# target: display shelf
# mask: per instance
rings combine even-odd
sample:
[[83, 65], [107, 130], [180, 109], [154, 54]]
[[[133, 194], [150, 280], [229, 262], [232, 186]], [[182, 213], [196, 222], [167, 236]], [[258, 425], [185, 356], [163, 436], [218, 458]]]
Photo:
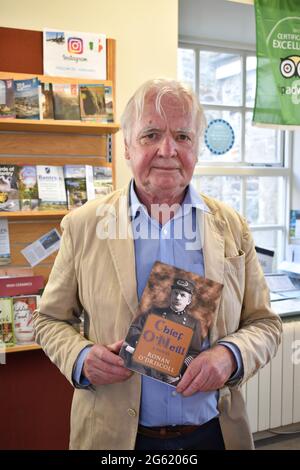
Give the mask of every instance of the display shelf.
[[6, 353], [12, 353], [28, 351], [43, 349], [38, 344], [34, 343], [31, 344], [25, 345], [17, 345], [9, 347], [8, 346], [5, 350]]
[[11, 221], [18, 220], [33, 220], [52, 219], [56, 219], [64, 217], [70, 211], [66, 210], [46, 210], [44, 211], [27, 211], [5, 212], [7, 211], [0, 212], [0, 218], [6, 218]]
[[0, 119], [0, 131], [23, 132], [31, 131], [32, 132], [55, 133], [68, 133], [85, 135], [90, 134], [96, 135], [113, 134], [119, 130], [119, 125], [115, 123], [101, 123], [94, 121], [80, 121], [58, 120], [41, 120], [11, 119]]

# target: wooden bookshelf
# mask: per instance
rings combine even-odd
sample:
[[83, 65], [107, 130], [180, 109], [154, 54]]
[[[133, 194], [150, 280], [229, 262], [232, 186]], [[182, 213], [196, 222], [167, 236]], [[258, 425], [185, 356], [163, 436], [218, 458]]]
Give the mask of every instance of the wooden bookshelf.
[[120, 126], [114, 123], [101, 123], [94, 121], [80, 121], [58, 120], [41, 120], [11, 119], [0, 119], [0, 131], [17, 132], [31, 132], [54, 133], [66, 133], [86, 135], [97, 135], [114, 134], [119, 130]]
[[5, 350], [6, 353], [12, 353], [29, 351], [43, 349], [38, 344], [34, 343], [33, 344], [23, 345], [16, 345], [11, 347], [7, 347]]
[[10, 221], [32, 220], [55, 219], [64, 217], [69, 211], [67, 210], [53, 210], [49, 211], [27, 211], [5, 212], [0, 212], [0, 218], [6, 218]]

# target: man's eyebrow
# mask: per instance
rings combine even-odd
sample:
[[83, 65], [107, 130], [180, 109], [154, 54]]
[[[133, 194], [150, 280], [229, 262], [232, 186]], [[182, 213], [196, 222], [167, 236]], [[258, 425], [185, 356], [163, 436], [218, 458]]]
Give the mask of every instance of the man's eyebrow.
[[176, 129], [175, 132], [180, 133], [195, 134], [195, 131], [191, 128], [178, 128], [180, 129]]
[[157, 127], [149, 126], [143, 128], [139, 131], [138, 135], [149, 132], [158, 132], [162, 131], [162, 129]]

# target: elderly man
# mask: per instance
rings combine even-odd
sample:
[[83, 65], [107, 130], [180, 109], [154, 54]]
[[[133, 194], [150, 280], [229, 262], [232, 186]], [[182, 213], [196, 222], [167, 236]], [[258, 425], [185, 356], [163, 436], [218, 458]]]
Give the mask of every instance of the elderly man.
[[[281, 322], [269, 307], [269, 294], [255, 251], [254, 244], [245, 220], [225, 204], [196, 193], [190, 183], [197, 159], [198, 145], [205, 123], [202, 110], [195, 95], [174, 80], [152, 80], [141, 86], [128, 103], [122, 118], [122, 124], [125, 140], [125, 155], [134, 176], [128, 187], [110, 194], [102, 200], [91, 201], [65, 217], [62, 223], [63, 235], [60, 249], [35, 318], [36, 336], [46, 353], [75, 387], [71, 420], [71, 449], [251, 449], [253, 444], [240, 386], [275, 355], [280, 340]], [[127, 370], [118, 354], [137, 307], [152, 266], [157, 260], [206, 277], [224, 285], [217, 313], [210, 327], [207, 342], [198, 356], [191, 362], [175, 391], [166, 384]], [[80, 335], [72, 325], [84, 308], [85, 315], [85, 336]], [[195, 227], [191, 236], [184, 231], [181, 237], [175, 236], [181, 226]]]

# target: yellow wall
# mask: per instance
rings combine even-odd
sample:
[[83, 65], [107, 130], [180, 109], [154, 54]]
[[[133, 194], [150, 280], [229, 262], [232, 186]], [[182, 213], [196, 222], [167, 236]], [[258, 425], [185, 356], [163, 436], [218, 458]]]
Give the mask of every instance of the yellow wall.
[[[141, 83], [150, 78], [161, 77], [176, 77], [176, 56], [178, 29], [178, 0], [50, 0], [46, 2], [39, 0], [0, 0], [0, 26], [27, 29], [40, 30], [44, 27], [57, 28], [85, 32], [100, 32], [117, 40], [117, 59], [116, 63], [117, 79], [116, 100], [118, 120], [128, 99], [134, 91]], [[121, 131], [117, 137], [117, 188], [128, 182], [130, 174], [123, 157], [124, 152]]]

